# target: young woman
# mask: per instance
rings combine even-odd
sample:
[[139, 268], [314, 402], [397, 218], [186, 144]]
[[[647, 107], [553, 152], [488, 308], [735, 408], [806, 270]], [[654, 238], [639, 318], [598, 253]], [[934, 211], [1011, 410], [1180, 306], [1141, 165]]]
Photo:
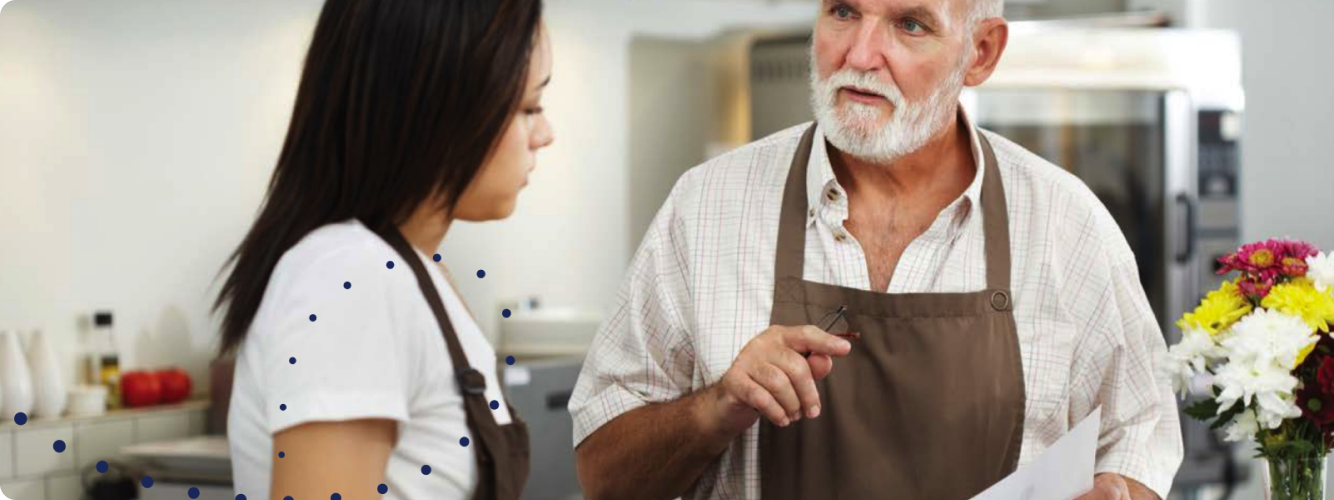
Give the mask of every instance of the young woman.
[[230, 270], [215, 306], [222, 312], [222, 352], [238, 355], [228, 423], [236, 492], [250, 499], [393, 498], [517, 499], [528, 471], [526, 428], [505, 402], [496, 375], [496, 357], [434, 255], [454, 220], [492, 221], [509, 217], [534, 165], [536, 152], [552, 143], [552, 132], [539, 104], [551, 70], [551, 49], [541, 24], [541, 0], [326, 0], [309, 49], [286, 140], [257, 220], [228, 263]]

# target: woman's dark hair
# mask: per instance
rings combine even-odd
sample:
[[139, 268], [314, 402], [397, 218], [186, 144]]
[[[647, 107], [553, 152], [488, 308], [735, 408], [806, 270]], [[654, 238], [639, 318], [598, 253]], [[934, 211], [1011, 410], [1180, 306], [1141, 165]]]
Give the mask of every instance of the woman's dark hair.
[[541, 0], [327, 0], [319, 17], [305, 62], [289, 127], [263, 205], [251, 229], [223, 268], [231, 267], [213, 309], [223, 309], [221, 353], [234, 351], [245, 337], [258, 310], [271, 275], [280, 257], [309, 233], [325, 224], [356, 218], [377, 232], [405, 221], [423, 202], [442, 199], [441, 210], [450, 211], [492, 152], [523, 99], [530, 59], [540, 27]]

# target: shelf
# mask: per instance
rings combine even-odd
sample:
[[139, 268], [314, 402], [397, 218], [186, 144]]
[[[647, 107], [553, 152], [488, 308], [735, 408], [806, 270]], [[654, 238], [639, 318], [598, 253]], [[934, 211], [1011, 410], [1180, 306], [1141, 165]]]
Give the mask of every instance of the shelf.
[[182, 403], [141, 408], [110, 410], [101, 415], [93, 416], [68, 416], [55, 419], [40, 419], [30, 418], [25, 425], [21, 426], [14, 423], [13, 415], [6, 415], [0, 422], [0, 432], [31, 429], [85, 422], [107, 421], [168, 414], [176, 412], [184, 412], [208, 409], [212, 403], [207, 399], [201, 398], [186, 401]]

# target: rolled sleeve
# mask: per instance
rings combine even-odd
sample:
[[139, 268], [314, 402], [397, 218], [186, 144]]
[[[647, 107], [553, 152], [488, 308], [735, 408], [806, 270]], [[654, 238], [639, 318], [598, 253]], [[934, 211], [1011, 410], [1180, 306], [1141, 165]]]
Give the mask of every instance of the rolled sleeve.
[[1099, 405], [1103, 408], [1096, 464], [1096, 473], [1115, 473], [1140, 482], [1165, 500], [1183, 457], [1183, 445], [1177, 406], [1168, 381], [1156, 365], [1166, 349], [1165, 340], [1139, 283], [1133, 260], [1114, 267], [1102, 311], [1090, 324], [1095, 325], [1077, 350], [1074, 387], [1094, 396], [1071, 404], [1071, 418], [1086, 415]]
[[673, 401], [690, 391], [694, 368], [694, 353], [691, 347], [687, 320], [690, 296], [687, 286], [688, 270], [681, 229], [674, 216], [673, 205], [684, 182], [684, 177], [654, 219], [619, 289], [615, 305], [591, 345], [569, 405], [574, 424], [574, 442], [575, 446], [606, 423], [625, 413], [650, 403]]

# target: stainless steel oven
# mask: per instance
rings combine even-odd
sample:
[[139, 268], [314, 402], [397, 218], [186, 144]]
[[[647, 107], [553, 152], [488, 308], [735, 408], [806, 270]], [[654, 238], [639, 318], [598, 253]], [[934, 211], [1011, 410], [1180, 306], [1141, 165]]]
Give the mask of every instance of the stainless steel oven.
[[[960, 101], [979, 125], [1007, 137], [1081, 178], [1109, 209], [1136, 254], [1140, 278], [1169, 343], [1180, 338], [1174, 322], [1207, 291], [1220, 283], [1214, 268], [1217, 257], [1240, 245], [1238, 198], [1240, 116], [1244, 109], [1238, 38], [1230, 32], [1167, 29], [1054, 29], [1016, 22], [1000, 66], [984, 86], [967, 89]], [[808, 119], [808, 31], [784, 35], [757, 38], [749, 45], [749, 101], [751, 136], [757, 138]], [[1188, 457], [1177, 478], [1177, 489], [1187, 491], [1203, 485], [1234, 482], [1245, 473], [1231, 462], [1225, 448], [1205, 426], [1183, 419]]]

